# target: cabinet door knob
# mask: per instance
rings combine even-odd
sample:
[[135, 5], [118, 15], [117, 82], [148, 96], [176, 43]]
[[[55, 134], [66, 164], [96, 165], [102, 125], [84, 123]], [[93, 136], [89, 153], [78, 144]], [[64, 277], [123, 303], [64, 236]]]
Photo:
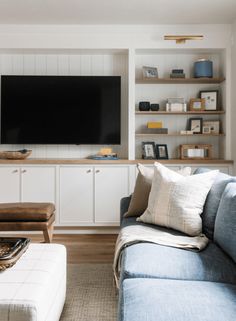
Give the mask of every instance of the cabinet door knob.
[[101, 170], [96, 170], [96, 173], [99, 173], [100, 171]]
[[90, 169], [86, 171], [88, 172], [86, 173], [91, 173], [91, 169]]
[[13, 173], [18, 173], [18, 170], [16, 169], [11, 172]]
[[20, 172], [25, 173], [28, 171], [26, 170], [25, 169]]

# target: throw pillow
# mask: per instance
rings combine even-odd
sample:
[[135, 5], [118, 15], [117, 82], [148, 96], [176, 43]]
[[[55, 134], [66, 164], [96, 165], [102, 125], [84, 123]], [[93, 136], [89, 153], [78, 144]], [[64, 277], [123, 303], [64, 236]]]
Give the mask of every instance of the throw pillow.
[[[148, 204], [148, 200], [154, 175], [154, 168], [146, 167], [139, 163], [137, 167], [139, 172], [137, 177], [135, 186], [134, 191], [132, 195], [128, 210], [125, 214], [124, 217], [136, 217], [142, 215], [147, 208]], [[191, 168], [189, 167], [184, 167], [184, 168], [177, 171], [179, 173], [184, 176], [187, 176], [191, 174]], [[154, 167], [156, 163], [155, 162]]]
[[217, 213], [216, 218], [215, 225], [214, 240], [236, 263], [236, 183], [229, 183], [226, 187], [223, 193]]
[[175, 172], [160, 164], [157, 164], [156, 166], [147, 209], [141, 217], [136, 220], [146, 223], [149, 223], [172, 228], [185, 233], [191, 236], [198, 236], [202, 231], [202, 221], [200, 215], [202, 212], [207, 195], [219, 171], [217, 170], [201, 174], [184, 177], [178, 173]]

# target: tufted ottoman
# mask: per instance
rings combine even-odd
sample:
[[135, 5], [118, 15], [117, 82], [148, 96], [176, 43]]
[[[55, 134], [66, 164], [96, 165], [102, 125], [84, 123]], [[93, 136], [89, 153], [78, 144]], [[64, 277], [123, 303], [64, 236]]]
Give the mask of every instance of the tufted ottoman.
[[0, 273], [0, 321], [59, 321], [65, 300], [66, 290], [66, 250], [63, 245], [55, 244], [30, 244], [28, 249], [12, 268], [6, 270]]

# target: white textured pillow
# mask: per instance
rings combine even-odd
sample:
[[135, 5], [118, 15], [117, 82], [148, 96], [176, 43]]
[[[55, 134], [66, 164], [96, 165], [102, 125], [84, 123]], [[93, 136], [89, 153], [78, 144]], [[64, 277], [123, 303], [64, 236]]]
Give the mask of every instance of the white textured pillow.
[[[124, 217], [131, 217], [135, 216], [136, 217], [142, 215], [147, 208], [148, 204], [148, 201], [154, 175], [154, 168], [150, 168], [142, 165], [143, 164], [138, 164], [137, 168], [139, 172], [137, 177], [135, 186], [129, 206], [128, 210], [125, 214]], [[190, 175], [191, 173], [191, 168], [189, 167], [185, 167], [177, 171], [179, 173], [184, 176]]]
[[213, 183], [215, 178], [219, 171], [218, 170], [210, 171], [205, 173], [184, 177], [178, 173], [167, 168], [159, 163], [155, 163], [154, 176], [149, 197], [148, 206], [145, 212], [136, 220], [146, 223], [150, 223], [175, 229], [185, 233], [191, 236], [199, 235], [202, 231], [202, 221], [200, 215], [202, 213], [204, 204], [208, 193]]

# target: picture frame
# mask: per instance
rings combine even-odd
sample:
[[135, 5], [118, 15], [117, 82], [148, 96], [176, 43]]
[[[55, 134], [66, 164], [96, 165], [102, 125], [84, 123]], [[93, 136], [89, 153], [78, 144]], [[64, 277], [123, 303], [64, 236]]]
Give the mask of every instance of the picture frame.
[[205, 134], [211, 134], [211, 127], [209, 126], [203, 125], [202, 133]]
[[203, 159], [207, 160], [208, 159], [212, 159], [213, 152], [212, 145], [208, 144], [184, 144], [179, 146], [180, 150], [180, 159], [187, 160]]
[[210, 90], [206, 91], [200, 91], [199, 95], [200, 97], [200, 99], [205, 99], [205, 111], [216, 111], [218, 108], [218, 103], [219, 91], [217, 90]]
[[209, 127], [210, 129], [209, 135], [210, 134], [219, 134], [220, 132], [220, 121], [218, 120], [214, 121], [203, 121], [203, 127]]
[[205, 109], [205, 98], [191, 98], [189, 103], [189, 107], [190, 111], [204, 111]]
[[152, 67], [144, 66], [142, 67], [143, 71], [143, 77], [146, 78], [158, 78], [158, 71], [156, 67]]
[[188, 129], [194, 133], [192, 134], [202, 134], [203, 120], [202, 118], [190, 118], [189, 121], [189, 127]]
[[156, 159], [156, 152], [155, 143], [153, 142], [142, 142], [142, 158], [145, 159]]
[[169, 159], [168, 153], [168, 149], [166, 144], [156, 144], [156, 158], [159, 159]]

